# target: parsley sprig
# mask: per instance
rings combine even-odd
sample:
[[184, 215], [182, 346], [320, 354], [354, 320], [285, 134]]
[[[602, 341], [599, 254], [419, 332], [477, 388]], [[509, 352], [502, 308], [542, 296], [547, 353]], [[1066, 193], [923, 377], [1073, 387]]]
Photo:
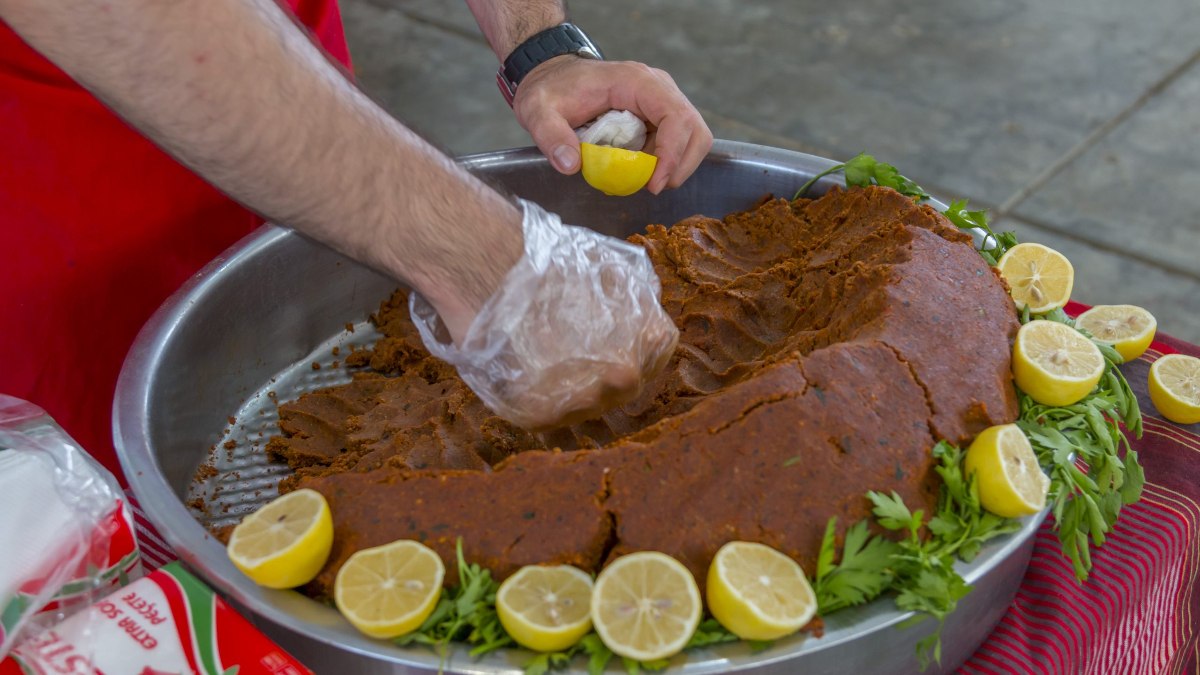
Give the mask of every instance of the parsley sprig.
[[[892, 188], [919, 203], [930, 199], [930, 195], [912, 180], [900, 174], [895, 166], [881, 162], [867, 153], [861, 153], [848, 161], [834, 166], [814, 176], [797, 191], [792, 199], [800, 199], [820, 178], [840, 172], [844, 173], [845, 183], [851, 187], [863, 187], [874, 185]], [[943, 213], [955, 226], [965, 230], [980, 230], [983, 234], [983, 241], [978, 250], [987, 262], [994, 266], [1007, 250], [1018, 243], [1015, 234], [1011, 232], [995, 233], [989, 225], [986, 210], [968, 210], [968, 200], [954, 200]]]
[[495, 599], [499, 584], [493, 579], [490, 571], [476, 564], [467, 564], [463, 556], [461, 537], [455, 546], [460, 585], [444, 590], [435, 609], [417, 630], [393, 640], [397, 645], [424, 644], [432, 647], [445, 659], [450, 641], [461, 640], [474, 645], [468, 654], [473, 658], [516, 643], [504, 629], [495, 610]]
[[[869, 533], [866, 519], [854, 524], [846, 532], [840, 561], [836, 565], [836, 517], [828, 521], [819, 556], [814, 586], [820, 614], [825, 615], [846, 607], [865, 603], [888, 591], [894, 591], [897, 608], [918, 613], [907, 625], [932, 617], [938, 621], [938, 629], [918, 643], [918, 658], [923, 669], [931, 659], [940, 662], [941, 649], [940, 632], [945, 619], [971, 588], [954, 568], [954, 559], [973, 560], [986, 540], [1020, 529], [1019, 521], [1003, 518], [984, 511], [980, 505], [977, 485], [973, 477], [965, 476], [962, 466], [965, 452], [943, 441], [934, 446], [933, 455], [938, 461], [935, 469], [943, 480], [936, 513], [927, 521], [922, 510], [911, 511], [895, 491], [888, 495], [872, 491], [866, 493], [873, 506], [874, 521], [881, 527], [901, 535], [898, 541]], [[921, 538], [923, 527], [929, 536]]]
[[912, 180], [904, 176], [892, 165], [879, 162], [872, 156], [865, 153], [861, 153], [845, 163], [836, 165], [816, 175], [802, 186], [792, 199], [798, 199], [804, 196], [812, 185], [822, 178], [843, 171], [848, 186], [858, 186], [877, 185], [891, 188], [919, 202], [930, 199], [930, 195]]

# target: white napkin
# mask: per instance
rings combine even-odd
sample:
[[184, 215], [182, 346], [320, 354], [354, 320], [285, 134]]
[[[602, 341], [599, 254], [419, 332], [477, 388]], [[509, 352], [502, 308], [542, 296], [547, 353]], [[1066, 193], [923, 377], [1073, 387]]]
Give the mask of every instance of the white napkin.
[[575, 130], [581, 142], [599, 145], [618, 147], [639, 152], [645, 145], [647, 137], [646, 124], [630, 111], [611, 110], [591, 122]]
[[[3, 450], [0, 454], [0, 573], [0, 609], [4, 606], [23, 584], [31, 580], [45, 577], [52, 567], [72, 555], [81, 556], [86, 550], [85, 534], [93, 524], [65, 503], [55, 482], [55, 467], [48, 457], [30, 452]], [[53, 588], [48, 591], [53, 594], [58, 588]], [[67, 570], [68, 577], [73, 568]]]

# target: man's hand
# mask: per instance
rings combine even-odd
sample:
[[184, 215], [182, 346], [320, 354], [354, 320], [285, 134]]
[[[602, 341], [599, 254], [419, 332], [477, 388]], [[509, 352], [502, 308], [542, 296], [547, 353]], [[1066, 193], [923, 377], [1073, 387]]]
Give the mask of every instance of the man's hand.
[[656, 195], [666, 187], [677, 188], [692, 174], [711, 148], [713, 137], [704, 120], [665, 71], [634, 62], [599, 61], [573, 56], [560, 56], [540, 65], [527, 75], [518, 88], [512, 105], [518, 120], [558, 171], [567, 174], [575, 173], [580, 167], [579, 142], [573, 130], [610, 110], [629, 110], [648, 123], [650, 133], [645, 151], [658, 156], [656, 169], [646, 188]]
[[[666, 72], [636, 62], [598, 61], [566, 54], [549, 60], [529, 72], [518, 86], [513, 104], [517, 119], [558, 171], [571, 175], [580, 169], [579, 141], [572, 130], [611, 110], [630, 110], [648, 124], [650, 133], [645, 151], [658, 156], [658, 164], [646, 188], [655, 195], [668, 187], [677, 188], [691, 175], [711, 148], [713, 137], [704, 120]], [[567, 20], [562, 0], [467, 0], [468, 5], [501, 64], [526, 38]]]

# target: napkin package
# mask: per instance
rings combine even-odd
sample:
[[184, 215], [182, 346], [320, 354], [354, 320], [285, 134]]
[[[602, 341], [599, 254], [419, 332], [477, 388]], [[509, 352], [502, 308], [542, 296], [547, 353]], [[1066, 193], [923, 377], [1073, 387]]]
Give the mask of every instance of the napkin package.
[[83, 451], [41, 408], [17, 398], [0, 395], [0, 660], [6, 655], [22, 633], [32, 633], [59, 621], [140, 574], [140, 564], [131, 515], [124, 496], [114, 477]]

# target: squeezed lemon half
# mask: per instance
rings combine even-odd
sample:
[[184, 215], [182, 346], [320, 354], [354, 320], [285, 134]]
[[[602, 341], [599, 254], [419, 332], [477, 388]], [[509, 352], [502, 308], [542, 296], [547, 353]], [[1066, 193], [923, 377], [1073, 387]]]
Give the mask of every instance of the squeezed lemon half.
[[762, 544], [746, 542], [729, 542], [719, 549], [709, 569], [706, 586], [708, 607], [715, 618], [727, 629], [742, 639], [757, 640], [774, 640], [795, 632], [809, 622], [815, 614], [817, 606], [814, 592], [803, 571], [795, 561], [782, 553]]
[[641, 661], [648, 661], [666, 658], [680, 652], [692, 636], [700, 622], [702, 606], [697, 583], [686, 567], [667, 555], [657, 552], [637, 552], [620, 557], [603, 570], [596, 580], [591, 602], [592, 622], [601, 640], [612, 651], [621, 656]]
[[964, 461], [964, 471], [968, 476], [975, 474], [981, 503], [986, 510], [1004, 517], [1017, 517], [1034, 514], [1044, 508], [1050, 480], [1042, 471], [1028, 439], [1016, 424], [992, 426], [982, 432], [969, 446]]
[[434, 610], [440, 597], [445, 571], [442, 560], [433, 550], [416, 541], [400, 540], [390, 544], [358, 551], [343, 564], [336, 577], [334, 587], [334, 603], [348, 621], [366, 635], [378, 638], [395, 638], [417, 629]]
[[227, 547], [227, 554], [235, 566], [259, 585], [279, 589], [296, 587], [311, 581], [320, 571], [329, 556], [333, 539], [333, 525], [328, 504], [320, 493], [311, 489], [300, 489], [277, 498], [245, 518], [233, 531]]
[[589, 143], [581, 143], [581, 170], [586, 183], [610, 196], [629, 196], [640, 190], [647, 184], [653, 173], [657, 163], [657, 157], [647, 153], [609, 146], [602, 146]]

